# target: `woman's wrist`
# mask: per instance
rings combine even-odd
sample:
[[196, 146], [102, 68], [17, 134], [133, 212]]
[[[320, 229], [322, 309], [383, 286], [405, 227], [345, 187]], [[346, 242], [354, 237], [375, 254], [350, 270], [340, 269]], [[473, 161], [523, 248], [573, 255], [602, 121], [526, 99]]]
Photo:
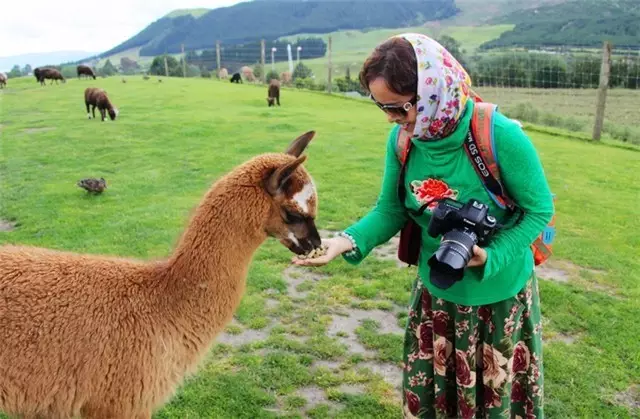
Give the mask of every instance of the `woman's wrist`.
[[341, 240], [341, 244], [344, 243], [344, 247], [341, 246], [341, 253], [347, 256], [352, 256], [356, 254], [357, 250], [357, 245], [353, 237], [349, 234], [345, 232], [341, 232], [337, 234]]

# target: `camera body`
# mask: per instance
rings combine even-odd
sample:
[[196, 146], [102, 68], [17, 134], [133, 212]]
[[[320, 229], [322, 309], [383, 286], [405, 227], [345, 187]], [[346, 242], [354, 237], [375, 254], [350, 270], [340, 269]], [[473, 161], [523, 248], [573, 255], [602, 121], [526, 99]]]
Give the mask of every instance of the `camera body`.
[[466, 204], [449, 198], [439, 201], [434, 209], [427, 230], [428, 236], [435, 237], [443, 235], [439, 248], [428, 261], [431, 271], [431, 282], [441, 288], [448, 288], [463, 277], [465, 268], [469, 261], [474, 256], [473, 247], [477, 244], [483, 245], [490, 239], [499, 228], [497, 220], [488, 213], [489, 207], [478, 200], [470, 199]]
[[433, 211], [428, 227], [427, 232], [431, 237], [437, 237], [453, 230], [465, 231], [468, 235], [474, 235], [476, 243], [483, 244], [493, 235], [497, 228], [497, 220], [492, 216], [488, 214], [488, 206], [479, 201], [472, 199], [464, 204], [452, 199], [447, 198], [440, 201]]

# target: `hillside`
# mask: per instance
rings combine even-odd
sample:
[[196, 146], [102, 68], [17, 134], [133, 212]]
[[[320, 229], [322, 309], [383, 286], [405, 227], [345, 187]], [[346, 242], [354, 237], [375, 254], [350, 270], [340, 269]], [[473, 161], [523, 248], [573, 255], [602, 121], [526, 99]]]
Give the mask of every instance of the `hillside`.
[[188, 51], [210, 47], [216, 39], [226, 43], [238, 43], [257, 40], [261, 38], [272, 39], [301, 32], [322, 33], [345, 29], [386, 28], [398, 28], [451, 17], [458, 12], [454, 0], [428, 0], [424, 1], [412, 0], [399, 2], [390, 0], [379, 0], [371, 1], [353, 0], [337, 2], [333, 1], [264, 0], [242, 3], [232, 6], [215, 9], [202, 14], [200, 9], [196, 13], [180, 11], [172, 13], [154, 22], [135, 36], [99, 56], [109, 56], [134, 48], [140, 48], [140, 56], [179, 52], [182, 43]]
[[552, 6], [511, 13], [505, 16], [491, 20], [495, 24], [505, 24], [510, 23], [515, 25], [513, 30], [505, 32], [498, 38], [485, 43], [481, 47], [486, 49], [502, 47], [527, 46], [565, 46], [569, 45], [593, 47], [600, 46], [604, 40], [609, 40], [617, 47], [638, 47], [640, 43], [640, 2], [636, 0], [618, 0], [614, 1], [590, 0], [579, 0]]

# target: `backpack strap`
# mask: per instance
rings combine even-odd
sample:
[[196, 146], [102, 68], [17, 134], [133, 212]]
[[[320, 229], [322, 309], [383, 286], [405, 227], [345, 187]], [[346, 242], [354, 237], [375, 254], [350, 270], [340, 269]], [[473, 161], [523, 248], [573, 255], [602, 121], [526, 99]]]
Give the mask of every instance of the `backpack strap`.
[[402, 127], [398, 127], [398, 130], [395, 147], [396, 155], [401, 165], [404, 165], [408, 156], [412, 144], [411, 139], [409, 135], [402, 135]]
[[517, 207], [515, 203], [507, 194], [501, 180], [497, 156], [495, 152], [493, 126], [493, 120], [494, 112], [498, 109], [495, 104], [483, 102], [476, 102], [474, 105], [473, 114], [471, 120], [471, 126], [464, 143], [464, 147], [471, 161], [473, 166], [483, 183], [489, 195], [500, 208], [514, 211]]

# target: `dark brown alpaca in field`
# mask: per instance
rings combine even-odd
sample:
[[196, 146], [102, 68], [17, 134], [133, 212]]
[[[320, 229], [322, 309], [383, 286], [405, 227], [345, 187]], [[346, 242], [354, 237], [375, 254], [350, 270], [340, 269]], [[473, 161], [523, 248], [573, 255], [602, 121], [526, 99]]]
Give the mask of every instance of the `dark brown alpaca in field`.
[[78, 65], [77, 68], [77, 77], [80, 78], [82, 74], [83, 75], [88, 77], [92, 77], [95, 81], [96, 77], [92, 68], [86, 65]]
[[285, 153], [271, 153], [260, 155], [240, 165], [214, 183], [201, 201], [172, 254], [165, 260], [148, 261], [66, 252], [35, 247], [7, 245], [0, 249], [0, 410], [10, 415], [30, 417], [104, 419], [150, 419], [153, 411], [168, 401], [187, 374], [195, 372], [216, 337], [231, 320], [245, 291], [247, 273], [254, 254], [268, 237], [274, 237], [296, 254], [302, 254], [320, 245], [320, 238], [313, 220], [316, 215], [317, 198], [312, 179], [302, 164], [306, 158], [302, 153], [315, 133], [309, 132], [296, 139]]
[[39, 69], [38, 75], [35, 77], [40, 81], [41, 85], [46, 85], [45, 80], [50, 78], [52, 85], [55, 80], [57, 85], [60, 79], [63, 83], [67, 83], [65, 79], [62, 75], [57, 69], [48, 68]]
[[118, 110], [111, 103], [106, 93], [103, 89], [90, 87], [85, 89], [84, 96], [88, 118], [91, 119], [90, 106], [92, 107], [91, 111], [95, 120], [95, 110], [97, 106], [101, 115], [101, 120], [105, 121], [107, 111], [111, 120], [115, 120], [118, 114]]
[[269, 107], [274, 106], [274, 102], [277, 102], [277, 105], [280, 106], [280, 83], [277, 79], [272, 79], [269, 84], [267, 101]]

